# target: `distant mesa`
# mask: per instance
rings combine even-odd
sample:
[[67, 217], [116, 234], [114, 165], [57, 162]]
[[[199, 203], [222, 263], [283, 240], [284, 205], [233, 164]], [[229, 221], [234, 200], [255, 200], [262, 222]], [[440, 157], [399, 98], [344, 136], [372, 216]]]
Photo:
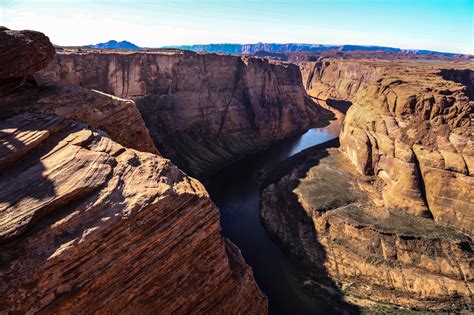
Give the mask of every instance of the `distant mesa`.
[[417, 55], [423, 55], [430, 54], [448, 56], [453, 56], [457, 54], [451, 53], [441, 52], [425, 50], [403, 49], [391, 47], [377, 46], [353, 45], [334, 45], [312, 44], [289, 43], [285, 44], [267, 43], [257, 43], [255, 44], [219, 44], [197, 45], [171, 46], [167, 46], [162, 48], [174, 48], [202, 52], [236, 54], [254, 54], [261, 51], [274, 52], [322, 52], [330, 50], [345, 51], [375, 51], [398, 52]]
[[[195, 51], [196, 52], [219, 53], [238, 55], [254, 55], [263, 57], [269, 54], [269, 57], [275, 57], [280, 60], [282, 56], [273, 56], [274, 53], [280, 54], [285, 53], [302, 52], [321, 53], [329, 51], [351, 52], [356, 51], [377, 52], [400, 53], [414, 56], [417, 55], [436, 55], [450, 57], [461, 55], [453, 53], [427, 50], [409, 49], [404, 49], [392, 47], [360, 45], [335, 45], [313, 44], [291, 43], [282, 44], [276, 43], [263, 43], [259, 42], [254, 44], [236, 44], [224, 43], [222, 44], [186, 45], [164, 46], [160, 48], [168, 48]], [[111, 49], [139, 50], [144, 49], [128, 41], [122, 41], [110, 40], [108, 42], [82, 46], [86, 48]]]
[[122, 41], [118, 42], [115, 40], [111, 40], [109, 41], [104, 43], [100, 43], [93, 45], [86, 45], [83, 47], [90, 48], [111, 49], [120, 49], [135, 50], [139, 50], [142, 48], [130, 42], [126, 41]]

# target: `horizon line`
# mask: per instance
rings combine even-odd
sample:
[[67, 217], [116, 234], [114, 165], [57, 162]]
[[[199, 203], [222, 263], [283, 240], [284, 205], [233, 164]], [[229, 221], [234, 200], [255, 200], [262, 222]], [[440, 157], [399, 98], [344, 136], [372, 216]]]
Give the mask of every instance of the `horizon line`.
[[[137, 46], [141, 48], [176, 48], [180, 46], [186, 46], [190, 47], [195, 46], [223, 45], [248, 45], [267, 44], [290, 45], [288, 44], [299, 45], [316, 45], [328, 47], [352, 46], [369, 47], [377, 47], [386, 48], [399, 49], [403, 51], [422, 51], [442, 53], [448, 54], [474, 56], [474, 52], [472, 53], [467, 53], [453, 52], [434, 50], [430, 49], [408, 48], [402, 48], [394, 46], [387, 46], [372, 44], [368, 45], [356, 44], [329, 44], [313, 43], [291, 42], [266, 42], [244, 43], [240, 42], [236, 43], [230, 42], [218, 42], [203, 44], [180, 44], [157, 46], [141, 46], [137, 44], [132, 41], [126, 39], [120, 40], [116, 40], [112, 39], [107, 41], [94, 44], [87, 44], [80, 46], [75, 47], [80, 47], [93, 45], [104, 44], [110, 41], [123, 42], [127, 42]], [[66, 45], [58, 45], [56, 46], [69, 47]]]

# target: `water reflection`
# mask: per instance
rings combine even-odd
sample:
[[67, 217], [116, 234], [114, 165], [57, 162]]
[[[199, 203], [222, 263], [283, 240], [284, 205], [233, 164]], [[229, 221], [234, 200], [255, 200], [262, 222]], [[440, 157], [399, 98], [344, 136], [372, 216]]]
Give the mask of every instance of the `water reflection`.
[[240, 248], [247, 263], [252, 266], [257, 283], [269, 298], [271, 314], [312, 314], [319, 313], [326, 314], [332, 311], [331, 307], [324, 302], [313, 298], [305, 293], [296, 276], [297, 272], [296, 268], [284, 255], [279, 248], [269, 237], [260, 222], [259, 209], [259, 188], [258, 181], [264, 170], [272, 168], [281, 161], [309, 147], [337, 137], [341, 128], [344, 115], [336, 111], [337, 120], [332, 121], [330, 125], [324, 128], [313, 128], [300, 137], [277, 144], [265, 151], [247, 158], [231, 165], [214, 176], [207, 187], [214, 202], [219, 206], [221, 213], [222, 234], [231, 240]]

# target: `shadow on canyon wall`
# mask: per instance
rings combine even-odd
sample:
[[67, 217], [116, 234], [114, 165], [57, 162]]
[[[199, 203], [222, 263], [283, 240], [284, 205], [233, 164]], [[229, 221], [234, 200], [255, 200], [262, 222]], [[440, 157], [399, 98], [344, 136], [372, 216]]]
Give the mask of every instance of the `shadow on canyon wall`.
[[[234, 134], [230, 133], [226, 134], [221, 132], [222, 128], [227, 118], [231, 124], [235, 117], [226, 118], [226, 113], [222, 116], [218, 132], [212, 126], [213, 122], [205, 119], [200, 120], [182, 130], [174, 129], [173, 121], [174, 111], [172, 98], [167, 95], [150, 95], [134, 101], [139, 109], [157, 148], [163, 155], [188, 174], [202, 181], [206, 182], [214, 175], [224, 168], [245, 158], [262, 152], [273, 146], [278, 146], [286, 142], [290, 142], [297, 137], [303, 134], [312, 128], [320, 128], [329, 126], [331, 121], [336, 120], [337, 116], [330, 110], [321, 106], [317, 101], [305, 96], [304, 103], [318, 113], [317, 120], [313, 121], [304, 128], [295, 128], [292, 132], [276, 137], [266, 135], [265, 129], [262, 124], [257, 125], [256, 113], [250, 100], [244, 100], [247, 114], [246, 120], [250, 121], [251, 132], [239, 130]], [[283, 104], [277, 106], [268, 104], [263, 107], [276, 107], [279, 111], [275, 121], [279, 127], [283, 124], [284, 116], [282, 112]], [[231, 100], [239, 98], [232, 95]], [[275, 128], [274, 133], [281, 127]]]
[[352, 102], [343, 100], [331, 99], [327, 99], [326, 102], [328, 105], [338, 110], [344, 114], [346, 114], [349, 108], [352, 104]]
[[[312, 297], [318, 300], [326, 301], [335, 314], [359, 314], [361, 311], [359, 307], [349, 303], [344, 298], [343, 294], [325, 268], [324, 263], [327, 253], [323, 246], [317, 241], [317, 235], [312, 218], [307, 215], [293, 191], [299, 185], [299, 180], [292, 180], [289, 185], [279, 189], [276, 197], [278, 200], [272, 205], [276, 205], [277, 209], [272, 209], [279, 218], [278, 227], [274, 230], [268, 223], [262, 216], [262, 223], [273, 241], [277, 243], [291, 260], [298, 270], [297, 274], [304, 286], [304, 290]], [[298, 166], [298, 177], [302, 177], [313, 167], [319, 164], [320, 160], [328, 156], [327, 148], [335, 148], [339, 146], [339, 139], [336, 138], [304, 150], [285, 160], [263, 175], [260, 187], [261, 192], [269, 185], [276, 183]], [[285, 239], [284, 243], [280, 239]]]
[[455, 69], [443, 69], [440, 73], [443, 79], [452, 81], [461, 84], [465, 86], [470, 100], [474, 100], [474, 70], [466, 69], [461, 70]]
[[340, 143], [338, 137], [333, 139], [314, 146], [308, 148], [284, 160], [270, 170], [267, 171], [263, 176], [260, 185], [260, 189], [261, 191], [269, 185], [273, 183], [277, 183], [281, 178], [289, 173], [294, 168], [304, 164], [309, 158], [316, 153], [324, 149], [330, 148], [334, 148], [339, 147]]

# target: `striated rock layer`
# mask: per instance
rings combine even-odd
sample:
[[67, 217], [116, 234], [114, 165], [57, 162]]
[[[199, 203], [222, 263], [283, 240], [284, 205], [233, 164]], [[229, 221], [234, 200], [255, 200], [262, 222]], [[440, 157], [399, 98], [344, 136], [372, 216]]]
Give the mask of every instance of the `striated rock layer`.
[[249, 267], [244, 263], [239, 250], [220, 236], [219, 212], [199, 182], [186, 176], [167, 160], [155, 155], [125, 148], [98, 132], [53, 116], [42, 117], [32, 114], [22, 114], [0, 122], [3, 143], [8, 143], [16, 160], [23, 159], [3, 170], [0, 185], [1, 189], [0, 218], [1, 265], [0, 300], [3, 311], [80, 313], [85, 310], [89, 312], [154, 313], [250, 313], [259, 314], [266, 311], [266, 300], [257, 287]]
[[286, 168], [291, 164], [290, 170], [277, 176], [268, 175], [262, 195], [262, 221], [269, 232], [289, 253], [311, 263], [313, 269], [329, 275], [335, 282], [335, 290], [339, 289], [355, 304], [374, 307], [372, 301], [413, 308], [446, 309], [469, 309], [472, 303], [474, 259], [472, 237], [474, 229], [474, 205], [472, 165], [473, 157], [473, 132], [471, 124], [473, 103], [471, 96], [473, 65], [468, 63], [435, 63], [431, 62], [347, 60], [323, 59], [313, 63], [314, 69], [304, 79], [309, 94], [315, 97], [351, 101], [340, 136], [340, 148], [322, 149], [314, 148], [301, 157], [286, 162]]
[[369, 84], [382, 76], [384, 69], [385, 62], [374, 63], [373, 61], [347, 60], [321, 58], [315, 62], [299, 62], [298, 64], [301, 69], [303, 84], [308, 94], [314, 97], [322, 99], [332, 99], [352, 101], [359, 89], [364, 89]]
[[301, 83], [301, 75], [297, 66], [290, 64], [275, 64], [263, 59], [211, 54], [203, 54], [173, 50], [153, 50], [136, 53], [121, 51], [64, 49], [58, 53], [55, 60], [36, 78], [43, 84], [61, 84], [87, 87], [121, 97], [132, 98], [136, 103], [155, 143], [162, 154], [193, 175], [203, 177], [230, 162], [261, 149], [273, 142], [304, 131], [315, 125], [325, 123], [331, 114], [308, 99]]
[[142, 151], [159, 154], [146, 126], [134, 102], [130, 100], [126, 100], [96, 91], [75, 87], [50, 86], [48, 87], [25, 87], [0, 99], [0, 119], [15, 114], [19, 114], [32, 111], [46, 115], [55, 115], [83, 123], [106, 132], [115, 141], [126, 147]]
[[268, 310], [266, 298], [257, 287], [250, 268], [244, 261], [238, 248], [220, 235], [219, 213], [201, 183], [185, 174], [158, 153], [133, 102], [79, 87], [37, 87], [21, 84], [11, 93], [0, 98], [0, 295], [1, 313], [76, 313], [253, 314], [265, 314]]
[[347, 157], [338, 148], [314, 149], [304, 160], [294, 164], [292, 170], [265, 188], [262, 195], [261, 220], [272, 237], [280, 243], [290, 255], [310, 264], [310, 268], [304, 272], [312, 287], [332, 287], [321, 275], [328, 274], [334, 282], [331, 292], [341, 292], [349, 302], [366, 307], [381, 307], [372, 302], [389, 303], [405, 307], [454, 310], [469, 308], [472, 302], [472, 290], [474, 289], [472, 243], [471, 237], [452, 228], [441, 225], [430, 219], [417, 217], [400, 210], [385, 208], [376, 177], [361, 175]]
[[[341, 147], [360, 172], [367, 175], [376, 174], [383, 182], [382, 191], [386, 207], [401, 209], [418, 216], [432, 217], [441, 223], [451, 225], [470, 233], [474, 233], [474, 194], [471, 188], [474, 183], [473, 172], [474, 146], [473, 129], [471, 122], [474, 103], [472, 98], [474, 63], [435, 63], [413, 62], [361, 61], [323, 60], [314, 66], [319, 69], [321, 83], [311, 86], [309, 76], [306, 80], [310, 95], [318, 97], [332, 97], [354, 102], [347, 114], [341, 135]], [[320, 89], [327, 91], [319, 93]]]

